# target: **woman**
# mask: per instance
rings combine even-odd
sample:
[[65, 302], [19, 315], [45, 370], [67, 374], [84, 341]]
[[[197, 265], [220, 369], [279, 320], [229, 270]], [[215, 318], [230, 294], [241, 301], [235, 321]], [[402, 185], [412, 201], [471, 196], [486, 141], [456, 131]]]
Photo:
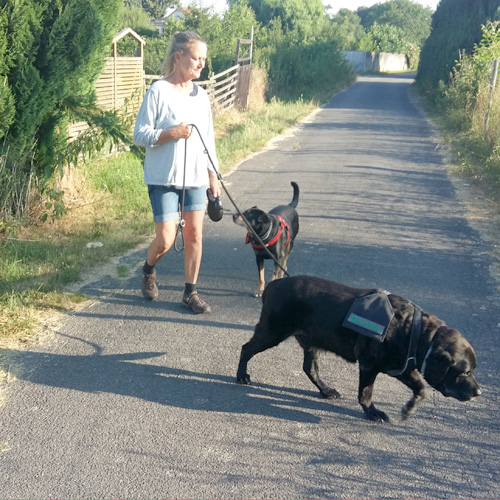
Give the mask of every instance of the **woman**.
[[[216, 171], [218, 167], [215, 151], [215, 141], [210, 101], [205, 90], [192, 81], [198, 79], [205, 65], [207, 53], [207, 44], [196, 32], [186, 31], [176, 33], [171, 40], [163, 65], [164, 78], [153, 83], [146, 93], [137, 116], [134, 132], [134, 144], [146, 148], [144, 167], [144, 180], [147, 185], [155, 221], [155, 237], [150, 244], [143, 272], [142, 293], [148, 300], [156, 300], [158, 296], [155, 265], [174, 243], [182, 193], [185, 188], [185, 199], [183, 216], [185, 223], [183, 230], [185, 242], [185, 287], [182, 302], [196, 314], [210, 312], [210, 306], [201, 299], [196, 289], [202, 254], [202, 233], [206, 202], [206, 188], [208, 184], [213, 197], [220, 196], [220, 187]], [[215, 168], [211, 163], [198, 133], [192, 124], [197, 127], [215, 164]]]

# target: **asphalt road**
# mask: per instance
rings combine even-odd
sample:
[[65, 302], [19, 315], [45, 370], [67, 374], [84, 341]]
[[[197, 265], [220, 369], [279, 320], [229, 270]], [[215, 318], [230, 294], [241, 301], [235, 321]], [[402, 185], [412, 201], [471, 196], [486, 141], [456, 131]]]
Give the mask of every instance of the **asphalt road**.
[[[290, 274], [316, 275], [355, 286], [383, 288], [408, 298], [464, 333], [476, 350], [479, 362], [476, 374], [484, 394], [467, 404], [446, 398], [429, 387], [428, 396], [415, 415], [403, 423], [398, 416], [410, 393], [402, 384], [382, 374], [375, 385], [374, 402], [393, 419], [388, 425], [367, 422], [357, 401], [357, 367], [326, 353], [320, 358], [323, 378], [342, 393], [342, 400], [323, 400], [303, 373], [301, 351], [293, 339], [255, 357], [248, 366], [254, 385], [242, 386], [234, 382], [241, 345], [249, 339], [260, 312], [260, 301], [252, 296], [258, 280], [252, 249], [244, 245], [245, 231], [226, 216], [217, 224], [207, 219], [204, 252], [199, 289], [214, 310], [210, 316], [193, 316], [180, 303], [183, 281], [183, 256], [172, 251], [159, 263], [160, 300], [147, 304], [139, 294], [140, 271], [122, 282], [105, 278], [84, 287], [86, 292], [98, 298], [93, 305], [65, 318], [55, 338], [31, 351], [15, 354], [24, 369], [9, 387], [8, 401], [0, 411], [0, 498], [499, 498], [499, 352], [500, 314], [498, 288], [489, 273], [489, 247], [467, 222], [466, 210], [449, 179], [444, 157], [433, 129], [409, 98], [411, 77], [360, 77], [355, 85], [331, 99], [329, 103], [264, 152], [245, 161], [225, 179], [228, 190], [242, 209], [255, 205], [267, 210], [292, 198], [291, 180], [300, 184], [300, 229], [288, 268]], [[121, 259], [124, 266], [144, 261], [144, 248]]]

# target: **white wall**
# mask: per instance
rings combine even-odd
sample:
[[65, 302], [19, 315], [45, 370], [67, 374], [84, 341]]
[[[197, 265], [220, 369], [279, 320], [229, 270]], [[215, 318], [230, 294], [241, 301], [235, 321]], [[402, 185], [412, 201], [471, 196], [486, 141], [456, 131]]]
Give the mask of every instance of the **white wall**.
[[363, 73], [368, 71], [387, 72], [393, 72], [408, 70], [408, 62], [405, 54], [400, 54], [383, 53], [373, 52], [351, 51], [343, 51], [344, 57], [353, 67], [357, 73]]

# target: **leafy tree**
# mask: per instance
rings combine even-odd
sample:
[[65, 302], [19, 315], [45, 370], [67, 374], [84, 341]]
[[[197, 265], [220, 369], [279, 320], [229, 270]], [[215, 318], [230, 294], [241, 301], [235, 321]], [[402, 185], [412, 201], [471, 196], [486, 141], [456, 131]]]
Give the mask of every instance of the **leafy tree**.
[[188, 27], [185, 20], [178, 21], [172, 20], [166, 24], [165, 31], [161, 36], [157, 32], [151, 36], [146, 36], [146, 43], [144, 55], [144, 69], [146, 74], [156, 75], [160, 73], [161, 67], [172, 35], [177, 31], [183, 31], [189, 28]]
[[272, 20], [280, 20], [282, 32], [287, 35], [288, 40], [292, 43], [300, 43], [309, 41], [315, 38], [325, 27], [327, 20], [324, 7], [321, 0], [249, 0], [248, 5], [254, 10], [257, 21], [264, 27], [271, 26]]
[[156, 68], [156, 74], [161, 65], [172, 34], [176, 31], [183, 30], [192, 30], [198, 32], [208, 43], [208, 59], [207, 66], [201, 77], [203, 79], [208, 78], [210, 72], [220, 72], [233, 64], [236, 48], [236, 39], [241, 38], [249, 38], [251, 26], [258, 27], [253, 10], [249, 8], [244, 0], [235, 0], [231, 8], [226, 10], [222, 19], [210, 8], [200, 9], [193, 4], [188, 7], [189, 11], [187, 17], [180, 21], [169, 21], [166, 26], [166, 30], [162, 36], [148, 39], [146, 55], [146, 73], [151, 66]]
[[236, 51], [236, 42], [238, 38], [249, 39], [251, 28], [254, 27], [254, 37], [258, 36], [260, 26], [256, 19], [254, 11], [248, 6], [246, 0], [237, 0], [230, 9], [225, 10], [221, 25], [221, 31], [218, 37], [212, 41], [210, 48], [210, 52], [217, 55], [217, 61], [213, 61], [214, 67], [214, 71], [218, 72], [233, 63]]
[[285, 99], [293, 99], [299, 97], [309, 99], [318, 91], [331, 94], [355, 81], [355, 73], [337, 48], [334, 42], [319, 41], [308, 44], [294, 45], [286, 44], [277, 46], [269, 54], [269, 62], [268, 75], [270, 95]]
[[383, 3], [378, 3], [371, 7], [360, 7], [354, 12], [344, 9], [340, 10], [331, 20], [330, 38], [336, 41], [340, 47], [346, 50], [379, 51], [402, 53], [406, 54], [413, 69], [417, 67], [421, 45], [429, 35], [432, 15], [432, 9], [422, 6], [411, 0], [390, 0]]
[[120, 22], [120, 28], [124, 28], [129, 27], [142, 36], [143, 35], [153, 35], [158, 31], [152, 26], [151, 22], [153, 19], [150, 14], [140, 6], [132, 6], [128, 7], [125, 7], [122, 12]]
[[405, 54], [407, 53], [408, 45], [404, 31], [396, 26], [389, 24], [379, 24], [375, 22], [368, 31], [364, 42], [365, 46], [364, 50], [377, 52], [381, 52]]
[[358, 9], [362, 24], [368, 32], [374, 24], [383, 25], [389, 25], [398, 28], [399, 32], [407, 43], [422, 46], [425, 41], [429, 36], [432, 16], [433, 12], [431, 8], [423, 6], [411, 0], [390, 0], [383, 3], [378, 3], [369, 8]]
[[365, 30], [361, 24], [361, 18], [354, 12], [347, 9], [340, 9], [338, 13], [333, 17], [331, 18], [330, 25], [328, 29], [328, 38], [336, 42], [337, 46], [342, 50], [359, 50], [359, 45], [365, 34]]
[[[192, 30], [198, 33], [206, 40], [208, 47], [208, 52], [207, 67], [202, 71], [201, 79], [207, 79], [210, 73], [214, 71], [212, 63], [214, 59], [214, 55], [217, 54], [216, 50], [218, 39], [223, 36], [221, 19], [213, 9], [200, 9], [193, 4], [188, 6], [189, 14], [185, 19], [177, 23], [185, 29]], [[171, 29], [170, 25], [174, 23], [169, 22], [166, 26], [170, 29], [165, 34], [169, 40], [175, 30]], [[219, 69], [214, 70], [219, 72]], [[226, 69], [226, 67], [220, 69]]]

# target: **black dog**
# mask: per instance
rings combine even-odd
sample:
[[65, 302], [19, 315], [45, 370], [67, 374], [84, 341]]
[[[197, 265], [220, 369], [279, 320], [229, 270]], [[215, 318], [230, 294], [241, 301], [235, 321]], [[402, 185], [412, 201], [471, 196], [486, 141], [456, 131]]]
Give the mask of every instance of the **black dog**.
[[357, 333], [343, 326], [343, 322], [355, 298], [378, 291], [352, 288], [329, 280], [307, 276], [297, 276], [274, 281], [268, 285], [263, 295], [263, 306], [259, 322], [250, 341], [242, 346], [236, 381], [246, 384], [251, 383], [247, 370], [247, 362], [256, 354], [277, 345], [290, 336], [295, 336], [304, 351], [303, 370], [325, 398], [339, 398], [340, 394], [321, 380], [318, 372], [317, 355], [320, 350], [333, 352], [350, 362], [359, 362], [359, 386], [358, 399], [368, 419], [375, 421], [389, 421], [387, 415], [374, 407], [372, 393], [377, 374], [381, 372], [394, 376], [413, 391], [413, 396], [403, 408], [403, 418], [408, 417], [424, 397], [424, 379], [445, 396], [450, 396], [464, 402], [482, 394], [473, 374], [476, 364], [476, 356], [472, 347], [460, 332], [447, 326], [435, 316], [421, 310], [421, 323], [418, 340], [415, 344], [415, 365], [407, 368], [413, 318], [418, 308], [409, 301], [393, 294], [388, 295], [394, 314], [382, 342]]
[[[293, 189], [293, 200], [287, 205], [281, 205], [274, 208], [267, 213], [261, 210], [255, 206], [243, 212], [243, 215], [260, 239], [260, 243], [249, 231], [246, 242], [251, 244], [254, 250], [258, 269], [259, 283], [255, 295], [257, 297], [261, 296], [265, 288], [264, 269], [264, 260], [272, 258], [263, 247], [261, 241], [280, 265], [274, 263], [272, 280], [283, 277], [287, 262], [299, 229], [299, 218], [296, 209], [299, 198], [299, 188], [295, 182], [291, 182]], [[236, 224], [247, 227], [245, 222], [241, 216], [237, 214], [232, 217]]]

